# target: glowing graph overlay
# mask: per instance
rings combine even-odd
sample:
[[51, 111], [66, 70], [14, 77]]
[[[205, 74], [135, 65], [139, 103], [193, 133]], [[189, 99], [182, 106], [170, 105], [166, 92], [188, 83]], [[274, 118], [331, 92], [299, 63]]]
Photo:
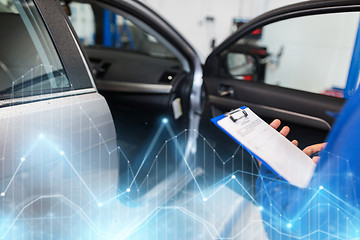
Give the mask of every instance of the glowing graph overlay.
[[[184, 236], [180, 229], [186, 227], [185, 237], [200, 239], [239, 239], [257, 231], [260, 225], [270, 228], [285, 238], [306, 239], [320, 236], [337, 239], [358, 239], [359, 214], [357, 209], [350, 205], [343, 199], [322, 186], [317, 189], [307, 189], [308, 195], [304, 200], [301, 208], [294, 214], [284, 212], [273, 201], [271, 184], [282, 184], [284, 188], [291, 187], [275, 177], [264, 179], [263, 175], [258, 175], [265, 186], [260, 191], [262, 197], [268, 197], [269, 206], [262, 206], [242, 183], [238, 176], [242, 174], [252, 174], [238, 171], [229, 174], [224, 172], [222, 178], [213, 184], [207, 184], [206, 165], [213, 165], [217, 161], [224, 165], [236, 160], [236, 153], [243, 150], [236, 149], [231, 159], [222, 159], [199, 132], [199, 146], [205, 146], [201, 150], [209, 154], [203, 155], [204, 159], [197, 159], [193, 156], [185, 157], [185, 148], [181, 141], [186, 139], [186, 134], [193, 130], [187, 130], [175, 135], [168, 123], [164, 122], [156, 132], [153, 142], [157, 142], [160, 133], [166, 131], [172, 136], [163, 143], [159, 149], [148, 149], [139, 168], [132, 170], [131, 161], [125, 155], [120, 145], [112, 149], [108, 147], [102, 135], [85, 111], [79, 106], [79, 111], [88, 118], [89, 124], [96, 133], [99, 142], [109, 156], [119, 154], [121, 160], [128, 165], [129, 186], [123, 191], [117, 188], [117, 183], [107, 185], [108, 181], [103, 181], [106, 185], [99, 188], [103, 191], [93, 190], [89, 183], [94, 175], [102, 175], [94, 170], [85, 175], [75, 166], [64, 150], [44, 133], [39, 133], [30, 146], [17, 160], [17, 165], [8, 182], [4, 184], [0, 195], [2, 201], [12, 200], [9, 192], [14, 192], [26, 168], [34, 164], [33, 152], [45, 152], [50, 154], [63, 171], [72, 175], [71, 181], [76, 183], [67, 185], [64, 180], [50, 186], [56, 187], [60, 185], [63, 191], [56, 190], [53, 194], [43, 195], [39, 194], [30, 199], [23, 198], [23, 202], [14, 209], [14, 214], [2, 219], [1, 230], [1, 238], [6, 240], [9, 236], [21, 239], [33, 234], [31, 231], [42, 225], [35, 224], [25, 232], [23, 222], [56, 222], [65, 225], [68, 220], [78, 227], [81, 235], [90, 239], [157, 238], [169, 239], [173, 236]], [[149, 178], [158, 174], [157, 170], [164, 167], [164, 162], [168, 164], [174, 160], [178, 163], [169, 174], [148, 188]], [[35, 216], [24, 214], [38, 204], [50, 210]], [[59, 230], [54, 225], [53, 232], [49, 229], [43, 229], [41, 236], [45, 238], [56, 234]], [[326, 211], [330, 221], [325, 227], [327, 231], [323, 230], [324, 220], [317, 219]], [[319, 224], [311, 222], [312, 227], [306, 235], [302, 232], [303, 225], [307, 226], [314, 217]], [[71, 232], [61, 229], [60, 236], [75, 237], [78, 231]], [[86, 196], [80, 201], [73, 198], [73, 187], [76, 187], [76, 194]], [[271, 221], [267, 222], [259, 217], [260, 212], [269, 216]], [[244, 199], [235, 189], [239, 187], [250, 201]], [[347, 179], [355, 178], [349, 168]], [[155, 158], [149, 160], [148, 156], [155, 150]], [[129, 195], [134, 191], [142, 194], [136, 197]], [[50, 206], [46, 206], [46, 201], [51, 201]], [[231, 230], [226, 230], [228, 225], [232, 225]], [[282, 196], [290, 200], [293, 196]], [[21, 228], [22, 235], [16, 237]], [[110, 157], [102, 160], [110, 162]], [[144, 179], [138, 181], [140, 174]], [[105, 169], [110, 172], [115, 169]], [[101, 178], [94, 178], [102, 182]], [[67, 212], [64, 208], [71, 209]], [[336, 215], [335, 222], [332, 218]]]
[[[359, 239], [359, 207], [348, 202], [348, 194], [356, 195], [356, 189], [352, 183], [359, 180], [346, 159], [328, 154], [329, 160], [347, 164], [346, 173], [340, 172], [321, 177], [325, 179], [335, 174], [340, 175], [338, 186], [321, 185], [303, 190], [294, 189], [276, 175], [265, 174], [261, 171], [246, 172], [226, 167], [242, 160], [245, 151], [238, 146], [229, 157], [222, 157], [197, 130], [187, 129], [175, 134], [169, 120], [165, 119], [159, 124], [147, 147], [140, 154], [140, 162], [136, 166], [134, 159], [129, 159], [123, 146], [116, 144], [112, 122], [96, 110], [104, 106], [104, 99], [91, 93], [90, 96], [74, 96], [65, 101], [56, 99], [45, 101], [34, 109], [40, 113], [35, 115], [25, 113], [31, 104], [15, 106], [0, 116], [3, 138], [1, 143], [3, 147], [0, 163], [2, 176], [0, 187], [0, 206], [1, 210], [0, 239], [52, 239], [268, 239]], [[198, 136], [196, 154], [187, 149], [190, 134]], [[244, 183], [244, 176], [258, 177], [259, 184], [256, 193], [253, 185]], [[347, 187], [347, 195], [337, 195], [340, 187]]]

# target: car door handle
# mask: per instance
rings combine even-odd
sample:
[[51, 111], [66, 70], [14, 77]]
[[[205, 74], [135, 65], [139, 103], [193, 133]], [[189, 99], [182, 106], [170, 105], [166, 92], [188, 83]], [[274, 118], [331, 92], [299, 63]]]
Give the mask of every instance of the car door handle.
[[218, 92], [220, 96], [233, 96], [234, 94], [234, 89], [230, 87], [231, 88], [224, 88], [222, 87]]

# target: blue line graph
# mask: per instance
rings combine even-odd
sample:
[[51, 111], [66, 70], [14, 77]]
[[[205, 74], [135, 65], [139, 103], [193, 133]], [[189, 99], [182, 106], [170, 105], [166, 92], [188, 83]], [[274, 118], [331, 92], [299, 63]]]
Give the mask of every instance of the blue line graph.
[[[224, 172], [219, 180], [207, 185], [206, 165], [218, 162], [223, 166], [236, 160], [236, 154], [244, 150], [236, 148], [230, 158], [223, 159], [205, 138], [198, 132], [200, 144], [205, 152], [204, 159], [195, 159], [198, 164], [194, 166], [194, 156], [187, 156], [185, 146], [180, 140], [188, 133], [197, 131], [187, 129], [175, 135], [168, 121], [163, 121], [152, 139], [139, 167], [135, 170], [121, 146], [110, 148], [91, 118], [80, 108], [89, 121], [90, 127], [95, 131], [101, 147], [107, 152], [109, 158], [100, 161], [110, 161], [110, 156], [118, 154], [128, 167], [130, 181], [124, 191], [119, 191], [116, 182], [102, 187], [101, 183], [92, 183], [93, 171], [85, 172], [72, 156], [44, 133], [39, 133], [27, 151], [18, 154], [17, 165], [0, 192], [1, 207], [5, 210], [5, 201], [11, 201], [18, 185], [22, 182], [23, 175], [39, 160], [35, 156], [43, 151], [52, 155], [50, 167], [55, 164], [62, 174], [71, 176], [68, 181], [76, 184], [56, 183], [49, 186], [61, 185], [62, 189], [52, 194], [34, 194], [35, 198], [25, 199], [21, 206], [16, 206], [12, 215], [3, 214], [1, 220], [0, 239], [14, 238], [19, 228], [27, 228], [25, 222], [44, 221], [62, 222], [68, 220], [76, 222], [85, 238], [90, 234], [94, 234], [94, 239], [127, 239], [156, 236], [160, 238], [169, 239], [168, 235], [158, 232], [163, 230], [161, 224], [174, 228], [187, 228], [200, 227], [203, 239], [236, 239], [260, 226], [271, 228], [281, 236], [297, 239], [315, 238], [319, 236], [336, 239], [359, 239], [358, 230], [360, 226], [359, 210], [346, 202], [346, 196], [338, 196], [322, 185], [317, 189], [308, 189], [308, 195], [301, 208], [290, 214], [282, 211], [271, 198], [271, 186], [267, 184], [261, 191], [269, 200], [269, 205], [265, 205], [250, 193], [250, 189], [244, 185], [238, 176], [248, 174], [272, 184], [287, 184], [278, 178], [269, 178], [258, 174], [236, 170], [232, 172]], [[230, 221], [231, 216], [221, 216], [219, 222], [208, 217], [214, 214], [232, 213], [240, 200], [247, 202], [255, 215], [271, 216], [269, 222], [260, 217], [247, 221], [244, 216], [237, 218], [245, 222], [241, 228], [234, 228], [232, 235], [223, 237], [220, 221]], [[308, 219], [319, 215], [324, 208], [328, 213], [330, 219], [336, 215], [335, 225], [326, 230], [309, 228], [309, 232], [305, 234], [300, 230]], [[147, 187], [152, 176], [158, 177], [159, 161], [171, 162], [175, 159], [179, 163], [166, 178], [158, 178], [155, 187]], [[46, 201], [50, 201], [50, 211], [45, 215], [35, 216], [26, 212], [34, 212], [36, 207], [46, 206]], [[154, 149], [158, 142], [160, 134], [166, 131], [170, 136], [158, 149]], [[138, 199], [130, 199], [133, 193], [144, 192]], [[124, 201], [132, 201], [138, 205], [130, 207], [123, 204]], [[241, 192], [249, 201], [232, 189], [241, 188]], [[150, 152], [158, 151], [154, 159], [150, 158]], [[55, 211], [59, 205], [68, 210]], [[187, 236], [195, 237], [197, 233], [187, 233]], [[349, 179], [358, 179], [353, 174]], [[38, 172], [32, 168], [31, 173]], [[177, 233], [181, 235], [179, 230], [173, 230]], [[140, 174], [144, 178], [139, 181]], [[219, 211], [213, 207], [218, 205]], [[99, 184], [99, 188], [92, 189]], [[73, 192], [79, 195], [74, 197]], [[144, 167], [147, 162], [149, 167]], [[36, 175], [30, 178], [36, 179]]]

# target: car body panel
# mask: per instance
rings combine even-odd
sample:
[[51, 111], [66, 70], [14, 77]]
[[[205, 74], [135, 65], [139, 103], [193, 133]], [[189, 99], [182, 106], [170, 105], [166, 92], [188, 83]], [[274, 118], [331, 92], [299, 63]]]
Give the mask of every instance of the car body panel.
[[[97, 202], [110, 198], [117, 194], [118, 172], [118, 152], [115, 129], [109, 108], [104, 98], [97, 92], [88, 66], [75, 36], [72, 32], [71, 28], [56, 1], [35, 0], [34, 2], [21, 3], [25, 10], [40, 11], [33, 15], [40, 26], [43, 20], [65, 70], [66, 78], [71, 82], [71, 87], [59, 92], [12, 97], [0, 101], [1, 149], [0, 165], [1, 173], [1, 183], [0, 187], [2, 220], [0, 235], [0, 239], [16, 239], [43, 238], [47, 239], [51, 236], [55, 236], [65, 239], [74, 237], [65, 230], [73, 227], [71, 216], [81, 209], [85, 209], [85, 205], [92, 204], [94, 208], [98, 208]], [[51, 216], [59, 216], [58, 222]], [[50, 221], [44, 222], [45, 217]], [[33, 72], [34, 65], [29, 74]]]

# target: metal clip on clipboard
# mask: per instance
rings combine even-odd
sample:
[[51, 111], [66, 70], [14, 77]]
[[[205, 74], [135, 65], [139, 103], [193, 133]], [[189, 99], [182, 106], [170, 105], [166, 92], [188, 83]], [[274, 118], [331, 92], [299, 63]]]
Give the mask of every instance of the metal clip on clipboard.
[[[243, 109], [238, 109], [231, 111], [225, 114], [225, 116], [229, 116], [230, 119], [235, 123], [242, 118], [249, 116], [248, 115], [248, 113]], [[233, 117], [232, 115], [239, 112], [240, 110], [243, 114], [243, 115], [237, 118]]]

